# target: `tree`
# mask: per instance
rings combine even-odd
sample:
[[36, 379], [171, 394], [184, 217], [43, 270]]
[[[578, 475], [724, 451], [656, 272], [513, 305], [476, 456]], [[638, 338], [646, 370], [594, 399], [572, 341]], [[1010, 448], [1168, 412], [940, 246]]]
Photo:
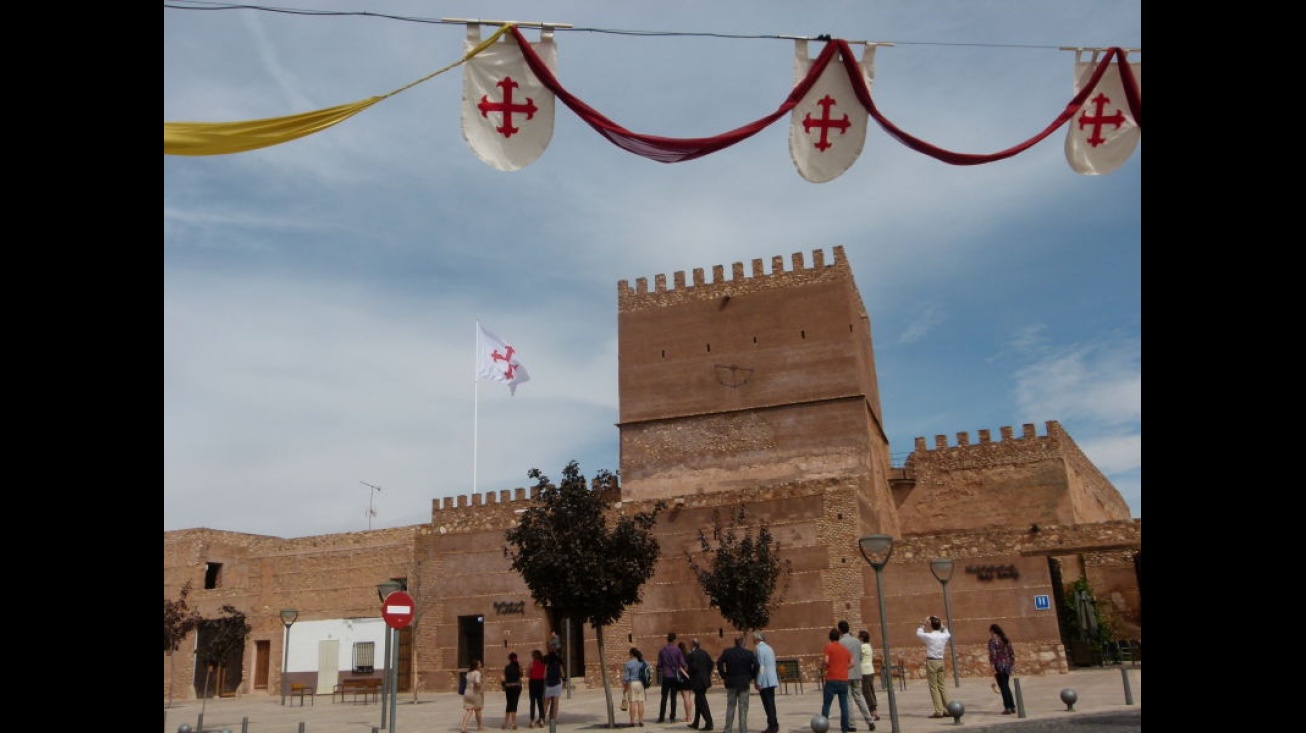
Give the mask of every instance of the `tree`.
[[[522, 576], [535, 602], [593, 625], [600, 659], [606, 659], [603, 628], [619, 619], [627, 607], [642, 601], [642, 587], [653, 574], [661, 549], [651, 530], [667, 504], [659, 499], [648, 511], [610, 516], [607, 512], [610, 492], [618, 488], [616, 475], [601, 469], [589, 485], [573, 459], [563, 470], [562, 480], [555, 486], [539, 469], [531, 469], [527, 475], [536, 480], [537, 504], [523, 512], [518, 525], [506, 531], [504, 552], [514, 570]], [[608, 727], [615, 727], [613, 703], [606, 664], [599, 664], [607, 705]]]
[[780, 544], [774, 538], [765, 522], [760, 522], [755, 537], [752, 529], [745, 526], [747, 513], [741, 504], [732, 515], [729, 526], [724, 526], [719, 511], [714, 509], [712, 535], [700, 528], [698, 536], [702, 557], [707, 558], [703, 564], [691, 554], [687, 553], [687, 561], [710, 602], [733, 627], [742, 632], [766, 628], [772, 613], [779, 607], [787, 590], [791, 571], [791, 561], [780, 558]]
[[199, 625], [199, 639], [197, 647], [197, 657], [205, 666], [205, 680], [202, 698], [201, 717], [206, 706], [211, 674], [215, 669], [218, 673], [218, 689], [221, 690], [225, 670], [229, 663], [237, 661], [244, 647], [246, 638], [253, 628], [246, 622], [246, 615], [228, 603], [219, 609], [223, 616], [215, 619], [204, 619]]
[[175, 674], [175, 654], [182, 642], [203, 620], [199, 612], [189, 607], [187, 599], [192, 590], [192, 583], [188, 580], [181, 589], [177, 600], [164, 599], [164, 651], [169, 657], [170, 673], [167, 706], [171, 707]]

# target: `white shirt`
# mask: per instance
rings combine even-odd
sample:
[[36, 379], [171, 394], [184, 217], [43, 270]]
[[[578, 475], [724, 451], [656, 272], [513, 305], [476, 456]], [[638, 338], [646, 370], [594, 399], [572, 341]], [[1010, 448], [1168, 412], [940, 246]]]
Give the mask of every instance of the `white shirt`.
[[942, 660], [950, 637], [950, 633], [945, 626], [938, 631], [928, 630], [923, 625], [918, 627], [916, 635], [925, 645], [927, 658]]

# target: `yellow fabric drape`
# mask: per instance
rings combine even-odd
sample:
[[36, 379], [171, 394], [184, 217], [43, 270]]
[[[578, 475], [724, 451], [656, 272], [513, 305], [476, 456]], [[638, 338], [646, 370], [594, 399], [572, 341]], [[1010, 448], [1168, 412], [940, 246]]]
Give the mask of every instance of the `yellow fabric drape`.
[[489, 46], [510, 29], [514, 24], [506, 24], [455, 62], [403, 87], [387, 94], [337, 106], [288, 116], [233, 122], [164, 122], [164, 154], [197, 156], [230, 154], [272, 146], [303, 137], [333, 126], [379, 102], [462, 64]]

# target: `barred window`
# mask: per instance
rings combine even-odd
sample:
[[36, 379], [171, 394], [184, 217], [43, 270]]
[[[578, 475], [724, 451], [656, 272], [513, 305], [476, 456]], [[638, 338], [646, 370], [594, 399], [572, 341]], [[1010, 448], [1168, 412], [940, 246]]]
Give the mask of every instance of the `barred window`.
[[353, 672], [357, 674], [370, 674], [374, 671], [375, 642], [367, 641], [369, 642], [355, 642], [353, 646]]

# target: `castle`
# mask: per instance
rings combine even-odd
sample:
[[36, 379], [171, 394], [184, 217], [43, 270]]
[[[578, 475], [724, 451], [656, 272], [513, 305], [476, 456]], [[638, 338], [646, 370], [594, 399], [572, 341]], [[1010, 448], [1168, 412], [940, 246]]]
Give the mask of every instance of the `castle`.
[[[801, 253], [773, 258], [769, 275], [758, 258], [745, 277], [743, 263], [713, 267], [711, 283], [702, 269], [674, 273], [670, 288], [665, 275], [618, 284], [620, 487], [608, 498], [611, 513], [638, 511], [661, 499], [669, 504], [654, 530], [664, 553], [640, 603], [605, 631], [607, 658], [600, 659], [593, 629], [537, 606], [503, 555], [504, 533], [534, 497], [523, 487], [433, 500], [430, 524], [290, 539], [198, 528], [165, 532], [165, 599], [176, 598], [185, 582], [192, 582], [191, 605], [211, 615], [228, 602], [245, 613], [254, 631], [223, 693], [278, 695], [283, 681], [308, 684], [327, 694], [340, 678], [381, 675], [379, 581], [398, 579], [415, 601], [414, 623], [398, 634], [397, 666], [400, 691], [452, 690], [470, 658], [485, 659], [492, 678], [510, 650], [525, 657], [555, 630], [562, 632], [574, 683], [599, 684], [601, 665], [613, 676], [631, 644], [649, 652], [661, 646], [668, 630], [699, 639], [715, 659], [734, 634], [701, 591], [685, 559], [716, 511], [746, 506], [751, 522], [766, 522], [792, 567], [785, 599], [765, 631], [780, 657], [797, 660], [805, 680], [816, 680], [825, 633], [838, 619], [871, 631], [874, 648], [882, 653], [874, 573], [858, 551], [858, 538], [875, 533], [896, 538], [883, 574], [885, 614], [892, 655], [909, 676], [923, 676], [924, 659], [913, 632], [921, 617], [939, 613], [948, 591], [959, 675], [990, 675], [985, 646], [989, 623], [1000, 622], [1014, 641], [1021, 675], [1064, 672], [1071, 664], [1068, 632], [1057, 617], [1067, 585], [1084, 578], [1122, 639], [1141, 639], [1141, 527], [1117, 491], [1054, 420], [1040, 437], [1034, 425], [968, 434], [918, 439], [902, 467], [893, 467], [882, 419], [870, 324], [842, 247], [835, 246], [832, 264], [816, 249], [809, 268]], [[202, 671], [181, 653], [165, 662], [165, 696], [194, 697]], [[953, 558], [956, 572], [944, 587], [929, 570], [931, 559]], [[299, 611], [292, 638], [278, 615], [284, 607]]]

